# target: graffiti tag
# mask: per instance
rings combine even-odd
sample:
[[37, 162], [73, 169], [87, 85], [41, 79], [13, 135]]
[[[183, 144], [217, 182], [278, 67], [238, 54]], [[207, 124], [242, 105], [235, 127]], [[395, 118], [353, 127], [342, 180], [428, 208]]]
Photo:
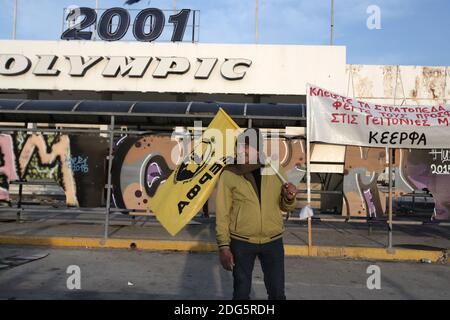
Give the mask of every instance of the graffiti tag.
[[89, 172], [89, 168], [87, 163], [88, 159], [88, 157], [83, 158], [82, 156], [74, 156], [76, 157], [71, 157], [67, 159], [67, 165], [71, 168], [73, 172], [78, 172], [87, 173]]
[[433, 155], [433, 161], [437, 163], [431, 164], [430, 168], [433, 175], [450, 175], [450, 164], [444, 164], [450, 162], [450, 149], [444, 149], [436, 150], [438, 149], [434, 149], [428, 154]]
[[450, 162], [450, 149], [443, 149], [439, 150], [433, 149], [430, 153], [432, 156], [433, 154], [433, 161], [439, 161], [442, 163]]

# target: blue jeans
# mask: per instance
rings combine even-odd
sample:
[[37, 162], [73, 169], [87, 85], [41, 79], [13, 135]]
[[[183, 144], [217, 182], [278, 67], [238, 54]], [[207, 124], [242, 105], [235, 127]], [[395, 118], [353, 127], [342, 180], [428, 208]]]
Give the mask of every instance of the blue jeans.
[[285, 290], [284, 255], [283, 239], [279, 239], [265, 244], [253, 244], [238, 240], [232, 239], [230, 244], [230, 248], [233, 255], [235, 265], [233, 269], [233, 300], [249, 300], [250, 296], [252, 281], [252, 274], [256, 257], [260, 260], [261, 265], [264, 275], [264, 281], [269, 300], [286, 300]]

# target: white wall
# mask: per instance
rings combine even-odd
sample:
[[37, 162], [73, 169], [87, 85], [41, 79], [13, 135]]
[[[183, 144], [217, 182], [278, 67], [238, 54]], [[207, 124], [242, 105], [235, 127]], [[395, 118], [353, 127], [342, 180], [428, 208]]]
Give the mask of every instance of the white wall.
[[395, 105], [425, 105], [448, 104], [450, 100], [450, 67], [446, 66], [402, 66], [380, 65], [348, 65], [346, 73], [346, 86], [345, 95], [376, 103], [393, 104], [395, 99]]

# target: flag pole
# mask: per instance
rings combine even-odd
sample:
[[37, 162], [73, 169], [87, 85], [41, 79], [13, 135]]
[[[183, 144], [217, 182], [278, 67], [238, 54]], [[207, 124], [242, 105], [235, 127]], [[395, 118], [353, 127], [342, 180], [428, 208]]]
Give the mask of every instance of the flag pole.
[[272, 163], [272, 162], [267, 156], [266, 161], [266, 163], [268, 163], [277, 176], [283, 184], [289, 183], [288, 182], [274, 166]]
[[393, 229], [393, 184], [392, 177], [393, 179], [392, 170], [393, 161], [392, 160], [393, 152], [395, 152], [395, 149], [388, 148], [388, 168], [389, 172], [388, 175], [389, 183], [388, 188], [389, 192], [388, 201], [388, 251], [392, 251], [393, 249], [392, 233]]
[[[310, 86], [307, 84], [306, 100], [307, 98], [306, 117], [307, 115], [306, 128], [306, 141], [307, 145], [306, 152], [306, 164], [307, 174], [306, 172], [307, 180], [307, 200], [308, 206], [311, 206], [311, 173], [310, 158], [311, 154], [310, 137], [311, 127], [310, 129], [311, 122], [310, 101], [309, 90]], [[312, 245], [312, 224], [311, 217], [308, 217], [308, 254], [311, 255]]]

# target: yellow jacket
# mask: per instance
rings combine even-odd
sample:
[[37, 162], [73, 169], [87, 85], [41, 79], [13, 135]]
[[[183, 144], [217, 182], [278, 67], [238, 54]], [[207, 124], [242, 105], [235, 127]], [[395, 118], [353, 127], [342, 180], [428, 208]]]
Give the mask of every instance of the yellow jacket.
[[[282, 183], [276, 174], [265, 175], [261, 174], [261, 205], [259, 200], [258, 191], [255, 180], [251, 172], [255, 165], [228, 165], [222, 174], [218, 183], [218, 190], [216, 200], [216, 232], [217, 242], [219, 247], [228, 246], [231, 238], [257, 244], [263, 244], [277, 239], [283, 236], [284, 229], [284, 225], [281, 211], [291, 211], [295, 209], [296, 205], [295, 200], [289, 202], [281, 196], [281, 191]], [[273, 173], [272, 169], [266, 167], [265, 169]], [[285, 175], [280, 167], [280, 172], [284, 177]]]

